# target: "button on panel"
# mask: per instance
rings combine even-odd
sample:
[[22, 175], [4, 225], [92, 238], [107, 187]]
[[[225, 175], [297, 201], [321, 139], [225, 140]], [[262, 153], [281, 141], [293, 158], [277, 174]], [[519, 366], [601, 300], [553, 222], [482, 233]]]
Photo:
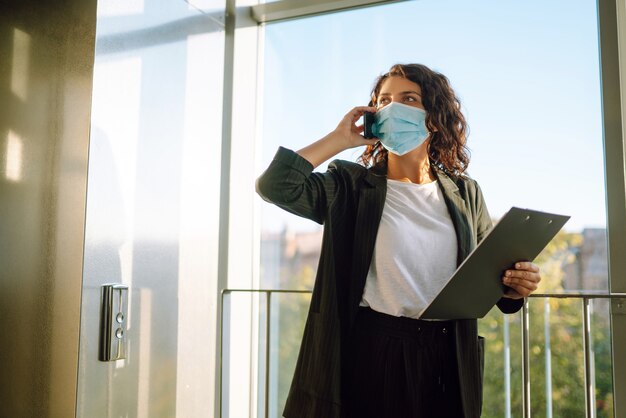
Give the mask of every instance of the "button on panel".
[[128, 317], [128, 286], [119, 284], [107, 284], [102, 286], [101, 291], [101, 311], [100, 326], [99, 361], [113, 361], [126, 358], [127, 330], [126, 318]]

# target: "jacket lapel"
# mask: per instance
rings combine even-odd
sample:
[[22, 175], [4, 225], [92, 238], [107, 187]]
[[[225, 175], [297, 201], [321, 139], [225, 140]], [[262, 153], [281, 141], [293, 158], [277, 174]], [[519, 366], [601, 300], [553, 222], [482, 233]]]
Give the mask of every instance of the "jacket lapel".
[[386, 176], [382, 174], [377, 174], [368, 169], [367, 175], [363, 179], [363, 184], [359, 191], [355, 224], [353, 253], [351, 255], [351, 273], [352, 280], [350, 288], [350, 324], [352, 324], [358, 309], [362, 296], [368, 271], [371, 263], [378, 229], [381, 219], [387, 191]]
[[474, 248], [472, 230], [469, 224], [468, 217], [468, 209], [467, 204], [461, 195], [458, 187], [450, 177], [440, 169], [435, 169], [434, 171], [437, 178], [444, 197], [445, 202], [455, 229], [457, 238], [457, 265], [458, 267]]

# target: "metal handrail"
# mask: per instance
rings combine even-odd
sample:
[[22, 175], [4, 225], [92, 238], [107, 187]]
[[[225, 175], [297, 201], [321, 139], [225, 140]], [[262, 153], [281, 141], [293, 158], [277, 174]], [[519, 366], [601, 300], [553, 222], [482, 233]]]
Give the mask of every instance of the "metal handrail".
[[[529, 298], [536, 298], [581, 299], [583, 304], [583, 343], [585, 372], [584, 376], [585, 384], [585, 404], [586, 418], [595, 418], [596, 414], [595, 405], [596, 401], [595, 396], [595, 379], [593, 375], [594, 371], [592, 351], [591, 322], [591, 303], [593, 299], [626, 299], [626, 293], [607, 293], [590, 291], [592, 292], [572, 292], [554, 293], [532, 294]], [[528, 298], [524, 302], [522, 309], [522, 336], [523, 348], [522, 352], [523, 360], [523, 367], [522, 371], [523, 379], [523, 418], [531, 418], [530, 379], [529, 332], [529, 315]]]
[[530, 295], [529, 298], [571, 298], [604, 299], [619, 299], [626, 298], [626, 293], [606, 293], [591, 291], [587, 292], [572, 292], [550, 293], [535, 293]]
[[[593, 371], [592, 359], [591, 318], [591, 300], [596, 299], [626, 299], [626, 293], [607, 293], [590, 291], [592, 292], [577, 292], [545, 293], [533, 294], [526, 298], [522, 307], [522, 356], [523, 366], [522, 370], [523, 388], [523, 417], [531, 418], [530, 377], [529, 334], [530, 323], [529, 310], [529, 298], [583, 299], [583, 344], [585, 364], [585, 392], [586, 418], [595, 418], [595, 382], [592, 378]], [[222, 343], [220, 347], [220, 360], [219, 364], [220, 386], [223, 380], [223, 355], [224, 299], [225, 295], [233, 293], [266, 293], [265, 344], [265, 387], [264, 402], [265, 418], [269, 416], [269, 369], [271, 298], [273, 293], [292, 294], [311, 294], [313, 290], [269, 289], [223, 289], [221, 293], [220, 330], [220, 339]], [[220, 389], [219, 409], [221, 418], [222, 414], [222, 392]]]

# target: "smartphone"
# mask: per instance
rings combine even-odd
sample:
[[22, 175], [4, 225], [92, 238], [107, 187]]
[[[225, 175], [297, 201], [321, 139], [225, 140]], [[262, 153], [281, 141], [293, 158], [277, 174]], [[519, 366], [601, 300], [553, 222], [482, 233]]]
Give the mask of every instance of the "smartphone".
[[373, 138], [375, 137], [372, 131], [372, 127], [375, 121], [375, 113], [373, 112], [365, 112], [363, 116], [364, 122], [364, 129], [363, 134], [364, 138], [369, 139]]

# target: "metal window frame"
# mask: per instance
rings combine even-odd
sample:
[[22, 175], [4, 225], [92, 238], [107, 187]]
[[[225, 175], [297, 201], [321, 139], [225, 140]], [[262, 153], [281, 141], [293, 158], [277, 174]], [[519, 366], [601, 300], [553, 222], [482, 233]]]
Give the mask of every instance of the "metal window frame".
[[[236, 27], [236, 0], [226, 0], [225, 11], [224, 67], [222, 105], [221, 170], [220, 175], [219, 208], [218, 254], [217, 295], [221, 293], [222, 289], [227, 288], [229, 249], [230, 195], [231, 147], [233, 87], [235, 31]], [[216, 339], [215, 352], [217, 353], [214, 370], [219, 371], [215, 374], [214, 395], [214, 417], [221, 417], [222, 394], [221, 373], [222, 344], [223, 334], [219, 332]], [[216, 317], [212, 324], [221, 328], [223, 306], [222, 298], [217, 297]]]
[[[611, 292], [626, 292], [626, 215], [626, 174], [624, 138], [625, 102], [625, 95], [622, 88], [626, 81], [626, 15], [626, 6], [619, 0], [597, 0], [602, 99], [603, 136], [607, 215], [608, 260], [609, 270], [609, 288]], [[613, 299], [611, 307], [611, 325], [613, 376], [614, 416], [623, 416], [626, 412], [626, 358], [617, 354], [626, 351], [626, 313], [624, 299]]]
[[323, 14], [332, 13], [360, 8], [400, 2], [412, 0], [319, 0], [315, 1], [299, 0], [284, 0], [270, 3], [266, 3], [251, 7], [251, 17], [259, 24], [306, 17]]
[[[234, 241], [231, 228], [233, 220], [232, 212], [234, 207], [233, 181], [236, 176], [238, 165], [234, 158], [237, 152], [234, 137], [241, 134], [241, 127], [235, 124], [242, 110], [236, 107], [247, 99], [256, 101], [258, 84], [256, 79], [248, 77], [250, 90], [242, 94], [241, 89], [243, 73], [250, 68], [249, 63], [253, 61], [258, 52], [258, 37], [253, 40], [257, 48], [248, 48], [250, 42], [249, 36], [241, 36], [241, 30], [259, 27], [258, 23], [252, 20], [250, 13], [251, 6], [241, 6], [244, 2], [251, 4], [259, 0], [225, 0], [224, 53], [222, 108], [222, 117], [220, 199], [218, 247], [218, 277], [216, 288], [217, 295], [229, 286], [229, 278], [234, 276], [232, 270], [231, 249]], [[221, 388], [221, 373], [214, 373], [214, 417], [221, 417], [223, 395], [229, 393]], [[214, 360], [215, 371], [220, 370], [222, 351], [223, 335], [218, 333], [215, 343], [215, 352], [219, 354]], [[218, 295], [216, 304], [216, 318], [212, 323], [218, 330], [222, 321], [222, 300]], [[252, 110], [247, 107], [243, 110], [249, 113], [250, 120], [256, 120], [254, 105]], [[254, 393], [254, 377], [251, 369], [249, 393]], [[255, 330], [251, 329], [250, 342], [254, 338]], [[255, 418], [254, 411], [250, 411], [250, 417]], [[251, 361], [255, 356], [251, 353]], [[251, 306], [255, 303], [253, 299]]]
[[[626, 235], [626, 157], [624, 144], [626, 112], [626, 92], [622, 92], [622, 85], [626, 85], [626, 4], [618, 0], [597, 0], [602, 99], [603, 137], [607, 216], [607, 230], [610, 291], [616, 293], [626, 293]], [[233, 75], [234, 67], [236, 28], [268, 23], [400, 2], [410, 0], [285, 0], [246, 7], [237, 7], [237, 0], [226, 0], [225, 49], [224, 71], [222, 159], [221, 198], [219, 243], [218, 292], [227, 289], [229, 234], [230, 192], [232, 109], [234, 85]], [[622, 298], [612, 298], [611, 322], [614, 394], [614, 413], [616, 417], [626, 413], [626, 357], [615, 354], [626, 352], [626, 301]], [[216, 324], [220, 324], [222, 303], [218, 300]], [[216, 401], [221, 399], [220, 385], [216, 376]], [[219, 402], [215, 402], [215, 413], [219, 416]], [[220, 349], [222, 342], [219, 336], [215, 348]], [[220, 359], [216, 358], [216, 367], [218, 371]]]

